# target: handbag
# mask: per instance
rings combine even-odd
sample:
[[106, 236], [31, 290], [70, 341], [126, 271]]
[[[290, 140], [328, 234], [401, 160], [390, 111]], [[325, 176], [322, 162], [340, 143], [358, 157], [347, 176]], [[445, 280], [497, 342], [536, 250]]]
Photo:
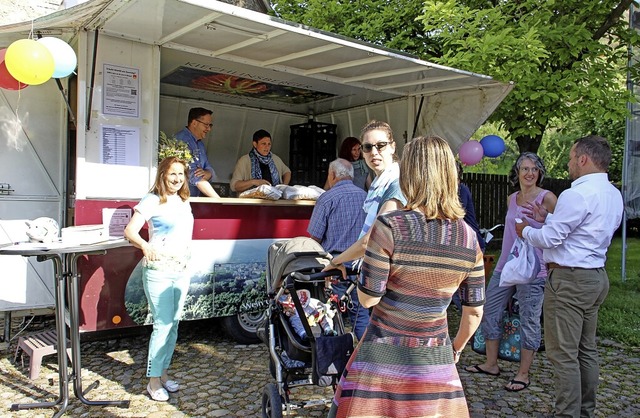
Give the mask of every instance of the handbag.
[[540, 263], [533, 246], [519, 236], [515, 241], [511, 249], [507, 260], [502, 269], [499, 286], [504, 287], [529, 283], [535, 279], [540, 271]]
[[[509, 361], [520, 362], [521, 347], [520, 337], [520, 328], [521, 324], [519, 315], [508, 310], [505, 310], [502, 321], [503, 334], [499, 343], [498, 358]], [[473, 338], [472, 349], [474, 352], [485, 355], [486, 349], [485, 340], [480, 326], [476, 331]]]

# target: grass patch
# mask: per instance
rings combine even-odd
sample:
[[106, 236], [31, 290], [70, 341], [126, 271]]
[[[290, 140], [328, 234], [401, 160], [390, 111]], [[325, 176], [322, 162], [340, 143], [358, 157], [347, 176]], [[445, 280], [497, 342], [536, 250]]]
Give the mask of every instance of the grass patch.
[[598, 337], [610, 339], [634, 347], [640, 347], [640, 238], [627, 238], [626, 265], [626, 281], [622, 282], [622, 241], [621, 237], [615, 237], [608, 251], [606, 267], [610, 283], [609, 293], [599, 312], [598, 325]]

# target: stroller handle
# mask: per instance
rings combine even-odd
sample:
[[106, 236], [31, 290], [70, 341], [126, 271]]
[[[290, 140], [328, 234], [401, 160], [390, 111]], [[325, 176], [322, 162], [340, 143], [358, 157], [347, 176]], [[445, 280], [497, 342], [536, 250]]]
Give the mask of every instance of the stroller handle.
[[334, 276], [342, 276], [342, 272], [338, 269], [331, 269], [333, 270], [323, 271], [306, 275], [299, 272], [292, 272], [291, 275], [294, 279], [298, 281], [307, 282], [327, 277]]
[[[302, 273], [298, 272], [293, 272], [289, 275], [298, 281], [302, 281], [306, 282], [332, 276], [339, 276], [341, 281], [353, 282], [349, 279], [342, 279], [342, 274], [341, 270], [336, 268], [330, 270], [313, 273], [306, 275]], [[347, 276], [357, 275], [358, 271], [351, 268], [346, 268], [346, 272]]]

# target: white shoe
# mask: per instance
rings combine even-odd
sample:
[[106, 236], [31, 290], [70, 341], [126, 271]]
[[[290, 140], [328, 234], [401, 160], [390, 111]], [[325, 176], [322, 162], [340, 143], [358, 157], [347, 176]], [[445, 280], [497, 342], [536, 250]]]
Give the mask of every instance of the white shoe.
[[152, 399], [156, 401], [168, 401], [169, 397], [168, 392], [164, 388], [160, 388], [154, 391], [151, 387], [149, 383], [147, 386], [147, 391]]
[[179, 389], [179, 385], [176, 381], [172, 380], [167, 380], [166, 382], [161, 380], [162, 386], [169, 392], [174, 393], [178, 391]]

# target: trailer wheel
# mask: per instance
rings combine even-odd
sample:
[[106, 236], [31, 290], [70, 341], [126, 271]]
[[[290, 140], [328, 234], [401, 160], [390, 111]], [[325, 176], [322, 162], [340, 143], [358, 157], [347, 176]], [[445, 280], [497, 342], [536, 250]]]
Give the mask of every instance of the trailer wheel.
[[282, 399], [279, 393], [278, 388], [275, 383], [270, 383], [265, 386], [263, 391], [262, 398], [262, 418], [283, 418], [282, 409]]
[[225, 331], [230, 337], [240, 344], [252, 344], [261, 342], [256, 333], [259, 326], [264, 322], [266, 311], [259, 311], [261, 312], [247, 313], [243, 313], [232, 316], [223, 317], [222, 320]]

